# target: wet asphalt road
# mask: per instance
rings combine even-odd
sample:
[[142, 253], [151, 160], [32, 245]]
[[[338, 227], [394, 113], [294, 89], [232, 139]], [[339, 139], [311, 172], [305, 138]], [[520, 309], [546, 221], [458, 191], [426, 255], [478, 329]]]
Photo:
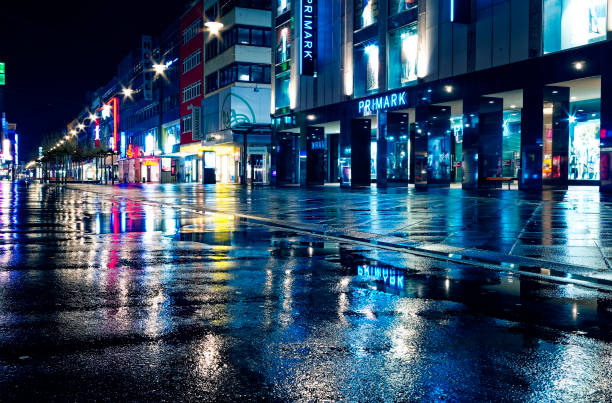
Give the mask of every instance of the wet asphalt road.
[[135, 202], [113, 200], [100, 195], [53, 186], [17, 186], [0, 181], [0, 400], [350, 400], [354, 401], [475, 400], [510, 401], [603, 401], [612, 399], [612, 295], [572, 285], [546, 283], [475, 268], [354, 246], [330, 243], [219, 214], [202, 215]]

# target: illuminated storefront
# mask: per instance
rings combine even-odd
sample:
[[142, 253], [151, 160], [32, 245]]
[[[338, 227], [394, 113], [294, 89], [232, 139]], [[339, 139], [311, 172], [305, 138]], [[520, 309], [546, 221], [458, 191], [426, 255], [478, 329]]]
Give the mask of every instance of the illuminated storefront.
[[179, 173], [179, 179], [181, 182], [192, 183], [201, 183], [203, 176], [203, 147], [198, 143], [191, 143], [193, 144], [180, 145], [180, 152], [183, 157], [184, 155]]
[[141, 159], [140, 164], [141, 165], [140, 170], [142, 178], [142, 183], [160, 183], [161, 179], [161, 157], [146, 157]]
[[510, 177], [514, 178], [518, 177], [518, 173], [520, 166], [521, 130], [521, 114], [520, 110], [507, 110], [503, 112], [503, 134], [502, 177]]
[[[298, 68], [283, 69], [282, 64], [299, 55], [303, 40], [299, 14], [290, 8], [292, 20], [286, 14], [273, 16], [276, 39], [273, 119], [275, 130], [273, 169], [279, 183], [319, 185], [340, 180], [342, 185], [360, 187], [395, 182], [411, 182], [417, 187], [458, 187], [476, 189], [564, 190], [571, 185], [598, 185], [612, 191], [612, 104], [605, 99], [612, 96], [612, 41], [608, 40], [612, 27], [607, 13], [608, 0], [543, 0], [540, 14], [534, 20], [532, 7], [519, 7], [507, 0], [500, 3], [457, 1], [427, 4], [412, 0], [351, 0], [349, 5], [339, 0], [330, 0], [318, 15], [319, 41], [315, 75], [305, 74]], [[292, 51], [285, 51], [292, 38]]]
[[210, 146], [204, 147], [204, 168], [214, 170], [215, 182], [228, 184], [238, 182], [238, 172], [240, 156], [240, 149], [231, 145], [221, 145], [217, 146]]

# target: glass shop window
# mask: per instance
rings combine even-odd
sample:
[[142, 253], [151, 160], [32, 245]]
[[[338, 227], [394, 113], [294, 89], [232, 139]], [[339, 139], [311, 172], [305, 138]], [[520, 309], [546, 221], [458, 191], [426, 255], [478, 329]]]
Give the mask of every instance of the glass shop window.
[[278, 108], [288, 107], [290, 105], [289, 90], [290, 76], [288, 72], [281, 75], [276, 75], [275, 96], [275, 107]]
[[389, 15], [393, 15], [401, 13], [410, 9], [417, 6], [418, 4], [417, 0], [389, 0]]
[[279, 64], [287, 61], [290, 57], [291, 47], [290, 24], [288, 23], [277, 29], [277, 38], [276, 59], [276, 63]]
[[237, 34], [238, 42], [236, 43], [243, 44], [250, 44], [250, 39], [249, 34], [250, 32], [248, 28], [239, 27], [238, 29], [237, 27]]
[[604, 40], [606, 39], [607, 0], [544, 0], [543, 5], [543, 53], [550, 53]]
[[418, 39], [417, 24], [416, 23], [389, 33], [389, 56], [388, 67], [389, 89], [398, 88], [416, 83], [418, 77], [417, 72]]
[[291, 6], [291, 0], [277, 0], [277, 15], [279, 16], [290, 10]]
[[600, 99], [595, 99], [570, 103], [569, 131], [569, 148], [568, 179], [574, 181], [598, 181], [600, 178]]
[[373, 24], [377, 22], [378, 12], [378, 0], [355, 0], [355, 29], [359, 29]]
[[379, 53], [379, 48], [377, 42], [369, 42], [355, 46], [354, 54], [354, 82], [355, 98], [376, 92], [378, 89]]

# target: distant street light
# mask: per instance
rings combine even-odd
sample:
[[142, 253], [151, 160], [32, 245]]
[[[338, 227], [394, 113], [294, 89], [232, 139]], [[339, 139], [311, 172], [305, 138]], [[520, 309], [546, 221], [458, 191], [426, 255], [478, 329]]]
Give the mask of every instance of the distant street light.
[[126, 87], [122, 89], [122, 93], [125, 99], [126, 98], [130, 98], [131, 100], [133, 93], [134, 95], [134, 91], [133, 89], [129, 87]]
[[152, 65], [152, 66], [156, 76], [161, 75], [163, 76], [166, 70], [167, 70], [167, 66], [165, 64], [161, 63], [156, 63]]
[[209, 21], [204, 24], [205, 26], [208, 30], [210, 34], [214, 35], [218, 35], [218, 34], [224, 26], [224, 24], [218, 21]]

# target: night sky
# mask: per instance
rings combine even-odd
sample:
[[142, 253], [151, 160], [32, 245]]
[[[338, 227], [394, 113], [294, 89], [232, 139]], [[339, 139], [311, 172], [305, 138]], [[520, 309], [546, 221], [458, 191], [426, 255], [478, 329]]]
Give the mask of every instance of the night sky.
[[126, 53], [139, 46], [141, 34], [156, 35], [182, 14], [191, 0], [148, 1], [143, 0], [69, 1], [29, 1], [10, 0], [0, 2], [0, 60], [6, 63], [5, 107], [8, 121], [16, 124], [20, 138], [20, 156], [22, 160], [31, 159], [46, 134], [64, 129], [66, 124], [74, 118], [85, 104], [86, 92], [95, 90], [109, 81], [116, 73], [116, 67]]

